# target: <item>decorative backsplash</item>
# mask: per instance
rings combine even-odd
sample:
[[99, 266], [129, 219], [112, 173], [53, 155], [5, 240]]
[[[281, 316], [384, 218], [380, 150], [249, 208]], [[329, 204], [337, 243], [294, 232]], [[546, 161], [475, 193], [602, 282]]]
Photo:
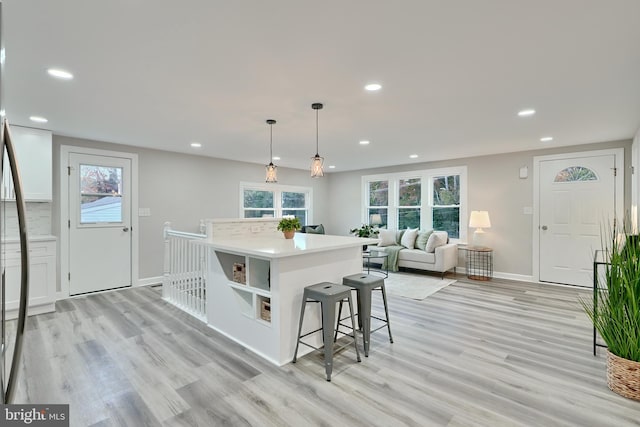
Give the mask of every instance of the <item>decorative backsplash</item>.
[[274, 218], [258, 218], [254, 219], [208, 219], [204, 220], [206, 227], [206, 235], [209, 237], [214, 236], [215, 238], [236, 237], [262, 237], [278, 233], [277, 226], [280, 219]]
[[[50, 202], [26, 202], [27, 226], [27, 233], [32, 236], [41, 235], [52, 235], [51, 218], [52, 215]], [[5, 227], [6, 236], [11, 237], [15, 237], [19, 235], [18, 230], [18, 222], [16, 206], [15, 202], [10, 201], [0, 203], [0, 208], [2, 209], [4, 218], [3, 227]]]

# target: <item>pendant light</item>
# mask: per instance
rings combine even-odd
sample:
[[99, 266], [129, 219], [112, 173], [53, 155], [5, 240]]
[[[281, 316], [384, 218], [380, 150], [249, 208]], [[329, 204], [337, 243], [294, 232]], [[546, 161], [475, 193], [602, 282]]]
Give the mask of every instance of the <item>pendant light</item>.
[[274, 165], [272, 161], [273, 157], [272, 152], [272, 127], [277, 121], [269, 118], [266, 122], [270, 127], [270, 159], [269, 157], [270, 163], [266, 167], [266, 183], [277, 183], [277, 166]]
[[314, 178], [323, 177], [323, 166], [324, 158], [319, 156], [318, 143], [318, 111], [324, 107], [322, 103], [312, 103], [312, 109], [316, 110], [316, 152], [315, 156], [310, 159], [312, 159], [311, 168], [311, 177]]

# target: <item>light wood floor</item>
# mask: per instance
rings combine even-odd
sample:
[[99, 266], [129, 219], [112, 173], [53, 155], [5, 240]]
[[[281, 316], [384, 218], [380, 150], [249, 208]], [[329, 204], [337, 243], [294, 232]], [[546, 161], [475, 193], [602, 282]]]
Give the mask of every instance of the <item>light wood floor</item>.
[[640, 403], [622, 398], [606, 387], [604, 350], [595, 358], [591, 352], [591, 328], [577, 301], [578, 291], [573, 289], [505, 281], [469, 282], [460, 280], [422, 301], [389, 296], [394, 344], [390, 344], [384, 330], [373, 333], [370, 356], [357, 364], [353, 348], [348, 348], [335, 357], [332, 383], [325, 381], [321, 355], [312, 354], [282, 368], [275, 367], [161, 300], [159, 290], [147, 287], [100, 294], [57, 302], [57, 313], [29, 317], [21, 376], [15, 403], [70, 403], [71, 426], [418, 426], [621, 426], [640, 425]]

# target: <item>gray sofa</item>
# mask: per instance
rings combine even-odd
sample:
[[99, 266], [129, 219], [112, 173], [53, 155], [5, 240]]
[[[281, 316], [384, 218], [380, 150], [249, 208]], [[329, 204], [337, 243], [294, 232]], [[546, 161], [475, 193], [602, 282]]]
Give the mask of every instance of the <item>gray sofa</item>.
[[[398, 256], [398, 267], [410, 268], [415, 269], [438, 272], [443, 276], [447, 271], [452, 270], [455, 272], [458, 260], [458, 251], [456, 243], [448, 243], [442, 246], [436, 247], [434, 253], [429, 253], [419, 249], [412, 249], [404, 248], [399, 251]], [[386, 247], [370, 247], [371, 251], [386, 251]]]

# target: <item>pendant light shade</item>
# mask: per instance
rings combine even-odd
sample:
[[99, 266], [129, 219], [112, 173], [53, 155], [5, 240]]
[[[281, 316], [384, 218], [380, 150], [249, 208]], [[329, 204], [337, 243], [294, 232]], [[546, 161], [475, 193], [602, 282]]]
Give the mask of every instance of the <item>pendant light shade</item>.
[[277, 183], [277, 166], [274, 165], [272, 161], [273, 157], [272, 152], [272, 127], [277, 121], [269, 118], [266, 122], [270, 127], [270, 155], [269, 159], [270, 161], [268, 165], [266, 165], [266, 180], [265, 178], [266, 183]]
[[314, 178], [323, 177], [323, 167], [324, 157], [319, 156], [318, 143], [318, 110], [323, 108], [323, 103], [313, 103], [312, 107], [316, 112], [316, 152], [315, 156], [311, 158], [312, 161], [310, 171], [311, 169], [311, 177]]

